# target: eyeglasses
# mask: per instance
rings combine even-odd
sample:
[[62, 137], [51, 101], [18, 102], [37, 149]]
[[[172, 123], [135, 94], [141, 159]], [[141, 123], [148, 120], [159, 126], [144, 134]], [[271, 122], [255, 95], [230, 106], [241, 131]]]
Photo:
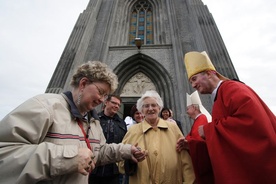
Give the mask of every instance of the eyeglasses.
[[120, 107], [121, 105], [121, 104], [113, 101], [109, 101], [114, 105], [116, 105]]
[[106, 100], [108, 96], [109, 95], [105, 93], [104, 90], [100, 89], [96, 84], [92, 83], [97, 89], [100, 97], [103, 98], [105, 99], [103, 100]]
[[159, 105], [156, 103], [154, 104], [142, 104], [144, 105], [141, 107], [147, 108], [151, 108], [149, 107], [155, 108]]

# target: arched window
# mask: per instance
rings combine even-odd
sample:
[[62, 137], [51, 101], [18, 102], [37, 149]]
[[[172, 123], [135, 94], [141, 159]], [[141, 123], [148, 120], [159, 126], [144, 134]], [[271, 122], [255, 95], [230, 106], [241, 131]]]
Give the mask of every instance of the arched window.
[[131, 12], [130, 26], [129, 37], [129, 44], [131, 45], [135, 45], [135, 38], [141, 38], [142, 42], [142, 44], [146, 45], [149, 44], [153, 44], [153, 19], [152, 6], [146, 1], [141, 0], [134, 4], [134, 5]]

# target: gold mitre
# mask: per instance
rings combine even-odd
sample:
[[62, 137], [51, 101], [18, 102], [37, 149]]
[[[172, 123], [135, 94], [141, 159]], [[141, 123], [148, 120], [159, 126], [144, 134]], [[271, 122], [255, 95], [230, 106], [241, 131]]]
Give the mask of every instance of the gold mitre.
[[192, 51], [185, 54], [184, 59], [184, 63], [186, 67], [188, 78], [189, 79], [194, 75], [207, 70], [211, 70], [216, 71], [217, 75], [221, 80], [230, 80], [226, 77], [225, 77], [219, 73], [216, 70], [209, 57], [205, 51], [201, 52]]

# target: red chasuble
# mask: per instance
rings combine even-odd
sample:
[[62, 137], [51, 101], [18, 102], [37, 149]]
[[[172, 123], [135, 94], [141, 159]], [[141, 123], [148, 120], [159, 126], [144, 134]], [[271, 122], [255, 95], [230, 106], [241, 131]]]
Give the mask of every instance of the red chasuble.
[[199, 134], [198, 131], [198, 127], [202, 125], [204, 125], [208, 123], [208, 121], [205, 115], [203, 114], [202, 114], [198, 116], [195, 120], [192, 126], [190, 133], [185, 137], [188, 141], [192, 138], [198, 140], [202, 140], [202, 139]]
[[204, 130], [207, 146], [213, 169], [216, 184], [269, 184], [276, 183], [276, 117], [267, 106], [251, 88], [240, 82], [229, 80], [222, 83], [218, 90], [216, 98], [214, 102], [212, 113], [212, 122], [204, 126]]
[[208, 124], [208, 120], [204, 114], [202, 114], [196, 118], [191, 129], [190, 133], [185, 137], [188, 141], [189, 147], [189, 151], [193, 164], [194, 170], [196, 177], [196, 183], [199, 184], [213, 184], [214, 182], [212, 167], [208, 153], [207, 147], [205, 142], [200, 136], [198, 132], [198, 128], [199, 126]]

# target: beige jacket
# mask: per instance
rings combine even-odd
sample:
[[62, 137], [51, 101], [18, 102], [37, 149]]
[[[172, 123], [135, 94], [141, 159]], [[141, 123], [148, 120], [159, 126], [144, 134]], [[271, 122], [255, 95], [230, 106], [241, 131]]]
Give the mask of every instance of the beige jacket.
[[[78, 163], [77, 159], [78, 149], [82, 147], [87, 147], [81, 130], [71, 112], [69, 104], [70, 100], [65, 95], [57, 94], [42, 94], [28, 100], [22, 104], [1, 120], [0, 125], [0, 184], [12, 184], [16, 183], [25, 184], [35, 183], [82, 184], [87, 184], [89, 177], [78, 173], [77, 170]], [[131, 158], [131, 145], [115, 144], [106, 144], [105, 138], [98, 120], [92, 118], [90, 122], [91, 128], [89, 132], [89, 140], [91, 144], [97, 165], [102, 165], [104, 164]], [[88, 123], [84, 123], [85, 129]]]

